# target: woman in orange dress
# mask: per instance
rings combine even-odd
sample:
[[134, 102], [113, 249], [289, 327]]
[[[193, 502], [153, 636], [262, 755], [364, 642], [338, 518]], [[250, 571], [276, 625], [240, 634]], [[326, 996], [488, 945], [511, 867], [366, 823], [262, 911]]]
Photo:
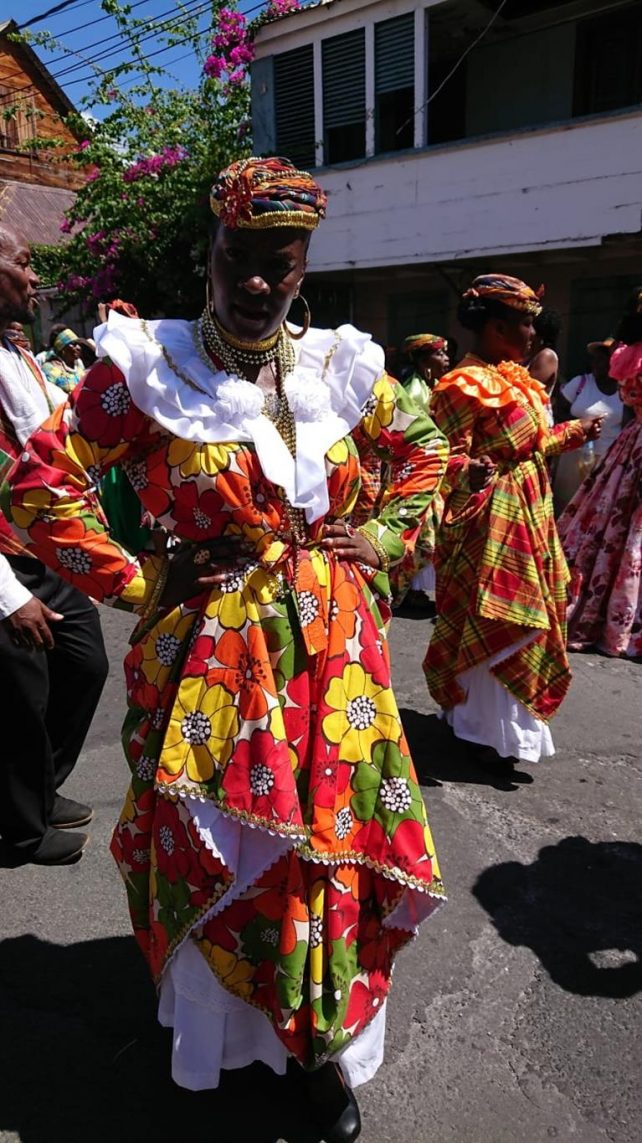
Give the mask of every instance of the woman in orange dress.
[[475, 334], [474, 350], [436, 385], [431, 402], [431, 414], [449, 440], [451, 452], [444, 489], [446, 502], [436, 551], [438, 618], [424, 665], [430, 690], [458, 737], [477, 746], [485, 758], [532, 761], [554, 753], [548, 722], [562, 702], [571, 678], [565, 643], [567, 569], [555, 526], [546, 459], [563, 449], [577, 447], [599, 434], [599, 420], [550, 427], [547, 390], [519, 363], [527, 358], [533, 334], [533, 319], [540, 309], [539, 296], [519, 279], [497, 274], [478, 277], [459, 303], [459, 322]]

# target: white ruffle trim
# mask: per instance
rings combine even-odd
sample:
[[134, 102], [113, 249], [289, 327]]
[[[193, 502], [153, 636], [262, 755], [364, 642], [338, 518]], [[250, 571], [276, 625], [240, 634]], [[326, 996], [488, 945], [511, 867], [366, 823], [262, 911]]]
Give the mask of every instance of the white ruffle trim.
[[[384, 371], [384, 351], [366, 334], [347, 324], [332, 330], [310, 329], [300, 341], [295, 342], [296, 368], [286, 387], [293, 395], [296, 377], [300, 376], [300, 394], [292, 400], [297, 429], [297, 457], [293, 458], [273, 423], [262, 412], [263, 405], [256, 390], [250, 399], [245, 381], [208, 368], [197, 352], [193, 338], [193, 322], [163, 319], [146, 323], [147, 334], [141, 321], [110, 312], [108, 322], [93, 330], [99, 357], [109, 356], [125, 377], [133, 401], [139, 409], [177, 437], [200, 443], [253, 442], [266, 478], [284, 489], [291, 504], [304, 510], [310, 523], [327, 513], [329, 506], [324, 454], [356, 426], [375, 383]], [[194, 389], [169, 366], [162, 348], [193, 383]]]
[[[188, 937], [179, 947], [164, 972], [161, 984], [158, 1016], [161, 1025], [173, 1028], [172, 1077], [177, 1084], [192, 1091], [218, 1087], [221, 1069], [241, 1068], [259, 1060], [281, 1075], [285, 1073], [288, 1054], [265, 1014], [228, 992], [218, 981], [198, 949]], [[199, 922], [199, 926], [243, 893], [292, 845], [291, 841], [257, 830], [250, 832], [244, 824], [220, 813], [214, 805], [189, 798], [186, 804], [204, 843], [235, 875], [234, 885]], [[383, 1061], [386, 1002], [363, 1032], [335, 1057], [352, 1088], [368, 1081]], [[409, 912], [408, 920], [416, 923], [416, 907]]]
[[537, 635], [531, 633], [487, 661], [460, 674], [456, 679], [466, 694], [465, 701], [444, 712], [443, 716], [458, 738], [477, 744], [494, 748], [501, 757], [514, 757], [523, 762], [537, 762], [541, 758], [552, 757], [555, 753], [551, 732], [547, 723], [537, 718], [504, 687], [491, 672], [490, 668], [531, 642]]

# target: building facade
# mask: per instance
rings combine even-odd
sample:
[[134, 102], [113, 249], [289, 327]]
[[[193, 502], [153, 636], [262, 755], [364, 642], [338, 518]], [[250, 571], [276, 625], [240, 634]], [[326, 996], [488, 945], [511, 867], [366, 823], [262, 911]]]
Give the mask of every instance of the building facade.
[[545, 282], [547, 304], [560, 311], [564, 324], [562, 351], [568, 373], [582, 367], [586, 341], [609, 335], [631, 286], [642, 283], [642, 4], [637, 0], [506, 0], [498, 14], [499, 0], [328, 0], [263, 26], [257, 37], [252, 77], [252, 114], [256, 152], [286, 154], [298, 164], [314, 168], [329, 197], [328, 219], [311, 251], [309, 292], [315, 321], [353, 320], [386, 344], [397, 344], [407, 333], [426, 328], [461, 336], [454, 319], [458, 291], [477, 273], [494, 269], [517, 274], [536, 286]]

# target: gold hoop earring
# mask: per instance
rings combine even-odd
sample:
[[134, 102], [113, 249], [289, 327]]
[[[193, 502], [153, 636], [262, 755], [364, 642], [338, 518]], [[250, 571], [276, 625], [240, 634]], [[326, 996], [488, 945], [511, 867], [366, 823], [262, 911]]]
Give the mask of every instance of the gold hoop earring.
[[206, 278], [206, 310], [209, 316], [212, 317], [214, 316], [214, 312], [212, 308], [211, 302], [210, 285], [209, 273]]
[[309, 330], [311, 322], [311, 313], [310, 308], [305, 298], [299, 294], [298, 297], [304, 307], [304, 317], [302, 329], [299, 332], [295, 333], [288, 327], [286, 321], [283, 323], [285, 331], [291, 340], [299, 340], [303, 338]]

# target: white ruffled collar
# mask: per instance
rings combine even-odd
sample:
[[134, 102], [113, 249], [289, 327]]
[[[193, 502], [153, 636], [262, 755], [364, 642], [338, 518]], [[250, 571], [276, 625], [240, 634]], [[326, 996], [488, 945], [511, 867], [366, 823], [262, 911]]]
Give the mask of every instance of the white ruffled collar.
[[[329, 506], [325, 462], [326, 451], [353, 429], [363, 416], [363, 408], [384, 368], [383, 350], [350, 324], [334, 330], [310, 329], [300, 341], [295, 342], [296, 364], [284, 387], [297, 426], [297, 457], [292, 457], [273, 423], [264, 415], [264, 395], [250, 382], [209, 368], [200, 358], [193, 339], [193, 322], [165, 319], [146, 323], [111, 312], [107, 323], [93, 331], [99, 356], [109, 356], [123, 373], [135, 405], [175, 436], [198, 443], [253, 442], [264, 472], [272, 482], [283, 487], [291, 505], [304, 509], [309, 523], [326, 514]], [[181, 377], [169, 366], [162, 349], [180, 369]]]

